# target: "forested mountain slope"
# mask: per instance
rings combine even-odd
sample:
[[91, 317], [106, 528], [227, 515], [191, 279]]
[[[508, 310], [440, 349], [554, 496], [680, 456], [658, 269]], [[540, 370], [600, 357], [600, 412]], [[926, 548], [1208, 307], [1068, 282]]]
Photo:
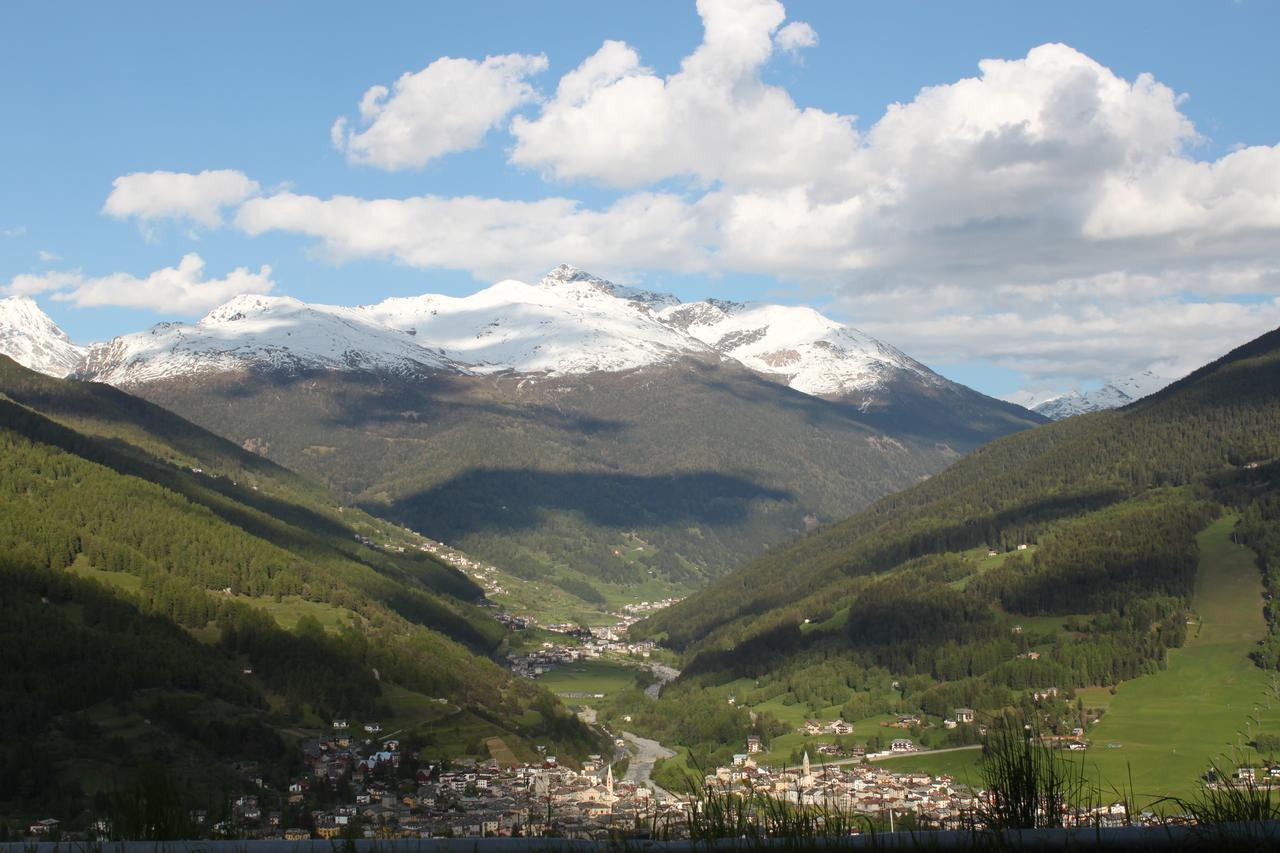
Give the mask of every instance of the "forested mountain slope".
[[[1259, 556], [1262, 584], [1273, 599], [1280, 586], [1280, 334], [1279, 330], [1256, 340], [1143, 401], [1120, 410], [1083, 415], [994, 441], [930, 480], [776, 549], [633, 628], [635, 635], [658, 638], [684, 654], [683, 675], [653, 704], [623, 697], [602, 718], [630, 715], [645, 733], [661, 739], [686, 730], [691, 762], [709, 767], [728, 760], [752, 730], [766, 740], [798, 734], [778, 717], [862, 720], [893, 713], [918, 715], [903, 734], [934, 747], [977, 742], [978, 725], [942, 725], [959, 708], [976, 709], [981, 719], [1013, 708], [1050, 734], [1070, 736], [1100, 714], [1074, 693], [1084, 687], [1108, 687], [1157, 671], [1199, 622], [1191, 604], [1200, 560], [1197, 535], [1216, 524]], [[1254, 592], [1253, 605], [1266, 613], [1269, 634], [1252, 652], [1253, 663], [1273, 670], [1280, 666], [1280, 621], [1274, 608]], [[1206, 744], [1205, 760], [1221, 746]], [[1242, 654], [1236, 666], [1252, 666]]]
[[[0, 730], [0, 802], [48, 802], [40, 797], [66, 796], [74, 807], [84, 778], [115, 778], [163, 755], [178, 773], [238, 757], [265, 766], [278, 781], [297, 759], [297, 738], [338, 716], [401, 717], [404, 696], [442, 699], [457, 728], [503, 736], [513, 748], [532, 754], [532, 742], [561, 744], [568, 755], [595, 747], [590, 736], [552, 696], [510, 675], [486, 656], [503, 642], [505, 630], [477, 605], [482, 595], [470, 580], [424, 554], [363, 546], [356, 535], [395, 542], [396, 529], [340, 504], [320, 488], [151, 404], [108, 387], [47, 378], [0, 357], [0, 606], [5, 640], [0, 646]], [[104, 749], [104, 728], [125, 728], [144, 716], [157, 726], [147, 736]], [[416, 750], [434, 748], [419, 739], [415, 723], [404, 734]], [[88, 755], [97, 770], [90, 774], [70, 769]], [[468, 744], [436, 744], [442, 755], [474, 747]], [[220, 762], [216, 775], [235, 776]], [[33, 777], [57, 783], [31, 785]]]
[[1280, 332], [1272, 332], [1126, 409], [1080, 416], [1014, 435], [984, 446], [929, 481], [882, 500], [850, 518], [776, 549], [647, 623], [646, 630], [665, 634], [673, 646], [730, 645], [775, 626], [826, 612], [864, 578], [926, 555], [988, 546], [1003, 550], [1035, 540], [1051, 523], [1133, 499], [1154, 488], [1187, 486], [1204, 474], [1280, 455]]

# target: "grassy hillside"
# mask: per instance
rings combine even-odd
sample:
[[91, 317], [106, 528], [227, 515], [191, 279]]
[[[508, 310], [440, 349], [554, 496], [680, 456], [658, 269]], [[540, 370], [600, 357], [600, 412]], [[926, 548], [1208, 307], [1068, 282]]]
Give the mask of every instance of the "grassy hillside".
[[[403, 717], [425, 756], [484, 750], [483, 739], [496, 736], [529, 755], [534, 741], [559, 745], [566, 756], [594, 749], [594, 740], [548, 692], [515, 679], [486, 656], [505, 640], [505, 631], [478, 606], [479, 592], [469, 579], [424, 555], [361, 545], [356, 533], [395, 542], [396, 529], [340, 504], [323, 489], [114, 388], [43, 378], [0, 358], [0, 485], [1, 623], [14, 634], [0, 653], [5, 702], [0, 704], [0, 778], [57, 778], [56, 786], [0, 786], [0, 808], [57, 805], [65, 815], [94, 794], [92, 780], [124, 779], [159, 755], [176, 769], [252, 756], [278, 783], [296, 760], [297, 737], [320, 730], [332, 716]], [[455, 717], [445, 733], [413, 721], [415, 698], [446, 698]]]
[[1119, 686], [1104, 718], [1088, 732], [1093, 745], [1086, 758], [1090, 774], [1102, 779], [1104, 789], [1128, 785], [1131, 772], [1133, 791], [1147, 800], [1161, 795], [1190, 797], [1195, 790], [1195, 780], [1213, 761], [1229, 772], [1242, 763], [1259, 764], [1261, 756], [1249, 745], [1257, 733], [1280, 731], [1280, 701], [1272, 677], [1250, 661], [1249, 654], [1268, 633], [1262, 611], [1261, 582], [1253, 551], [1230, 540], [1237, 519], [1231, 517], [1220, 520], [1200, 534], [1201, 562], [1191, 607], [1195, 623], [1184, 647], [1170, 651], [1166, 669]]
[[233, 376], [150, 384], [140, 393], [222, 435], [322, 481], [369, 510], [490, 560], [525, 578], [546, 581], [591, 603], [593, 584], [635, 585], [656, 579], [696, 585], [821, 521], [837, 518], [883, 495], [917, 482], [986, 440], [1040, 422], [1027, 412], [969, 392], [934, 400], [912, 399], [908, 415], [809, 397], [729, 365], [689, 361], [631, 372], [560, 378], [501, 375], [483, 378], [450, 376], [410, 380], [351, 374], [257, 377], [250, 383]]

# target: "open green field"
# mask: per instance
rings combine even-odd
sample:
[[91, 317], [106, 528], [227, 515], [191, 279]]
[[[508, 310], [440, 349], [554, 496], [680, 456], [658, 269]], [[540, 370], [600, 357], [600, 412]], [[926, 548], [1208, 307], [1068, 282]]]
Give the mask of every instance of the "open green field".
[[1023, 551], [1002, 551], [993, 556], [989, 556], [987, 547], [974, 548], [959, 553], [973, 563], [973, 572], [967, 576], [951, 582], [950, 586], [956, 589], [964, 589], [972, 579], [1001, 566], [1010, 558], [1017, 555], [1028, 556], [1034, 553], [1038, 546], [1030, 543]]
[[[604, 580], [565, 564], [548, 564], [548, 569], [561, 579], [586, 583], [600, 594], [604, 602], [586, 601], [560, 587], [548, 576], [533, 580], [525, 579], [499, 569], [493, 577], [506, 591], [489, 595], [512, 614], [532, 616], [542, 624], [573, 623], [591, 626], [606, 626], [615, 624], [618, 618], [612, 613], [620, 610], [626, 605], [688, 595], [698, 587], [651, 576], [637, 583], [615, 583]], [[629, 562], [636, 563], [636, 558], [654, 547], [648, 543], [633, 541], [616, 542], [620, 557]]]
[[826, 632], [838, 630], [846, 624], [850, 608], [846, 606], [837, 610], [827, 619], [820, 621], [802, 623], [800, 628], [801, 634], [808, 634], [814, 632]]
[[142, 581], [140, 577], [123, 572], [113, 572], [92, 568], [89, 564], [89, 559], [83, 554], [79, 554], [67, 570], [80, 577], [93, 580], [104, 585], [130, 593], [135, 593], [140, 590]]
[[[383, 695], [391, 711], [391, 716], [381, 720], [382, 738], [413, 735], [422, 739], [425, 744], [418, 754], [422, 760], [432, 761], [486, 753], [498, 759], [500, 763], [510, 764], [535, 758], [535, 751], [529, 743], [472, 713], [460, 710], [456, 705], [393, 685], [383, 685]], [[529, 711], [519, 723], [532, 725], [540, 721], [537, 712]]]
[[426, 724], [434, 723], [458, 713], [457, 706], [395, 685], [383, 684], [383, 696], [392, 713], [390, 717], [380, 720], [384, 737], [397, 732], [411, 731]]
[[634, 686], [638, 669], [608, 660], [587, 660], [566, 664], [558, 664], [548, 673], [537, 679], [538, 684], [558, 694], [593, 694], [602, 693], [607, 696]]
[[1048, 634], [1058, 637], [1071, 634], [1065, 627], [1065, 623], [1069, 616], [1062, 615], [1052, 616], [1026, 616], [1021, 615], [1007, 617], [1012, 621], [1022, 626], [1027, 635]]
[[1100, 780], [1103, 792], [1125, 788], [1131, 770], [1134, 793], [1145, 803], [1160, 795], [1189, 796], [1197, 789], [1197, 778], [1213, 760], [1226, 769], [1261, 758], [1246, 744], [1249, 731], [1280, 732], [1280, 705], [1270, 676], [1246, 657], [1266, 629], [1262, 613], [1261, 580], [1253, 552], [1229, 541], [1235, 518], [1223, 518], [1198, 536], [1201, 558], [1193, 605], [1201, 624], [1183, 648], [1171, 651], [1164, 671], [1120, 685], [1103, 719], [1088, 731], [1092, 747], [1084, 757], [1089, 774]]
[[487, 738], [485, 743], [491, 757], [499, 762], [499, 765], [504, 768], [508, 768], [513, 766], [518, 763], [515, 754], [502, 738], [497, 737]]
[[1086, 707], [1107, 710], [1115, 697], [1110, 687], [1087, 687], [1077, 689], [1076, 694]]
[[897, 773], [920, 772], [936, 775], [950, 775], [959, 782], [977, 786], [981, 783], [978, 768], [982, 753], [982, 749], [966, 749], [957, 751], [923, 752], [875, 762], [875, 766]]
[[350, 611], [328, 603], [309, 601], [297, 596], [285, 596], [278, 602], [272, 597], [254, 597], [240, 595], [232, 597], [237, 601], [265, 611], [274, 619], [279, 626], [292, 631], [304, 614], [312, 616], [329, 632], [336, 632], [342, 627], [350, 624], [354, 614]]

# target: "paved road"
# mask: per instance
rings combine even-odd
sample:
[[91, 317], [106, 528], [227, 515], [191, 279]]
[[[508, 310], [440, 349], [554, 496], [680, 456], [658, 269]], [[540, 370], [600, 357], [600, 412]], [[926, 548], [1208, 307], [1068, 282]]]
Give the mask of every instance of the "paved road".
[[[868, 754], [865, 759], [870, 762], [876, 762], [890, 759], [921, 755], [932, 755], [971, 750], [977, 750], [983, 747], [979, 744], [974, 744], [955, 747], [931, 750], [918, 750], [910, 752], [887, 752]], [[864, 759], [854, 758], [819, 762], [811, 759], [811, 767], [815, 772], [824, 766], [839, 766], [861, 764]], [[796, 766], [783, 768], [787, 770], [801, 770], [801, 764]]]
[[669, 792], [657, 786], [650, 778], [655, 762], [661, 758], [669, 758], [675, 755], [674, 751], [653, 740], [640, 737], [630, 732], [622, 731], [621, 736], [636, 746], [636, 752], [631, 758], [624, 778], [641, 786], [648, 787], [662, 794], [671, 796]]
[[980, 750], [982, 747], [981, 743], [962, 746], [938, 749], [926, 750], [919, 750], [911, 752], [886, 752], [873, 754], [868, 756], [868, 761], [878, 761], [915, 755], [932, 755], [973, 750]]
[[680, 675], [680, 671], [666, 665], [654, 663], [649, 665], [649, 669], [659, 679], [656, 683], [646, 688], [644, 693], [652, 699], [656, 699], [659, 697], [662, 687], [667, 683], [675, 679]]

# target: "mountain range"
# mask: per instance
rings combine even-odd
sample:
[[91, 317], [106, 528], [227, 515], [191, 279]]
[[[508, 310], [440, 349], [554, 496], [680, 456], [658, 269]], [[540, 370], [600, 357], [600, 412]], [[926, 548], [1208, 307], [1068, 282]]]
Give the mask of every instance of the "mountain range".
[[[989, 439], [1044, 422], [1040, 416], [947, 380], [895, 348], [807, 308], [712, 300], [684, 303], [668, 295], [621, 286], [562, 265], [534, 285], [505, 280], [464, 298], [424, 294], [355, 308], [309, 305], [287, 297], [239, 296], [193, 324], [169, 323], [87, 347], [71, 374], [129, 389], [243, 446], [321, 481], [361, 507], [517, 572], [602, 600], [613, 587], [659, 580], [690, 588], [777, 543], [929, 476]], [[51, 338], [47, 327], [26, 319], [28, 338]], [[43, 364], [53, 372], [67, 372], [67, 360]]]
[[100, 344], [77, 348], [29, 299], [17, 297], [0, 302], [0, 346], [3, 353], [36, 370], [54, 375], [75, 375], [126, 387], [163, 379], [253, 367], [272, 370], [337, 369], [412, 372], [436, 369], [468, 375], [487, 375], [506, 371], [553, 376], [630, 370], [686, 358], [729, 359], [802, 392], [828, 398], [856, 395], [870, 404], [892, 377], [909, 376], [924, 385], [942, 389], [948, 382], [898, 350], [808, 308], [715, 300], [683, 303], [669, 295], [620, 286], [562, 264], [534, 285], [507, 279], [466, 297], [434, 295], [395, 298], [356, 308], [306, 304], [290, 297], [238, 295], [194, 324], [165, 323]]
[[[27, 297], [0, 299], [0, 352], [35, 370], [54, 376], [77, 376], [126, 387], [166, 379], [250, 368], [269, 371], [330, 370], [377, 370], [405, 374], [432, 370], [479, 376], [507, 372], [553, 376], [622, 371], [689, 358], [728, 359], [801, 392], [827, 399], [853, 400], [865, 408], [886, 407], [905, 383], [940, 392], [954, 385], [894, 347], [806, 307], [709, 299], [685, 303], [668, 294], [617, 285], [563, 264], [533, 285], [506, 279], [467, 297], [432, 295], [390, 298], [380, 303], [352, 308], [304, 303], [288, 297], [239, 295], [192, 324], [164, 322], [148, 330], [85, 346], [77, 346]], [[1012, 401], [1052, 419], [1125, 405], [1173, 381], [1147, 371], [1087, 393], [1018, 396]]]

